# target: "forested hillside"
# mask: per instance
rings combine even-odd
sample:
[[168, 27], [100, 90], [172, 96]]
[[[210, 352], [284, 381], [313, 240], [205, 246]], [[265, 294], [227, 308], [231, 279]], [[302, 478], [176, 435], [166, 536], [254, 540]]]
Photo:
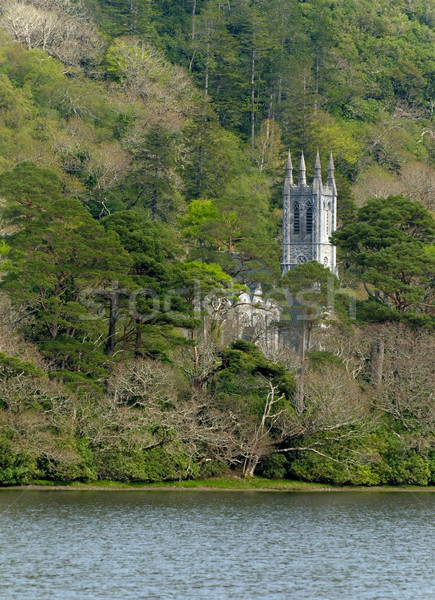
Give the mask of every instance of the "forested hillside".
[[[434, 49], [434, 9], [427, 0], [312, 0], [3, 0], [0, 11], [0, 484], [8, 485], [41, 479], [153, 481], [234, 473], [355, 484], [432, 484], [435, 480], [433, 369], [434, 287]], [[325, 168], [331, 150], [336, 166], [339, 227], [332, 240], [338, 246], [340, 282], [318, 263], [308, 263], [279, 278], [283, 178], [288, 148], [297, 158], [303, 149], [311, 178], [317, 149]], [[286, 314], [289, 297], [297, 299], [303, 341], [294, 349], [267, 351], [244, 339], [224, 345], [219, 307], [259, 283]]]

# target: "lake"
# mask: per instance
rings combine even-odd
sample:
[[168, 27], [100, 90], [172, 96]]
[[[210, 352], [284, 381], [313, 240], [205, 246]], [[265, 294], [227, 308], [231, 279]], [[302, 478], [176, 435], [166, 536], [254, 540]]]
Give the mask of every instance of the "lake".
[[35, 491], [0, 490], [0, 600], [127, 600], [131, 599], [194, 600], [338, 600], [422, 600], [435, 598], [434, 512], [435, 493], [377, 493], [343, 492], [289, 493], [166, 491]]

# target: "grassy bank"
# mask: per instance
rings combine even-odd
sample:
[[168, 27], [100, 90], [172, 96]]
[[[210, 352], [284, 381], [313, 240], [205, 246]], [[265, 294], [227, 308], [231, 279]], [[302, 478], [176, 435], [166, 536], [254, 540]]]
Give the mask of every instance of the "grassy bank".
[[114, 481], [70, 482], [39, 480], [25, 486], [15, 486], [2, 489], [74, 490], [140, 491], [165, 490], [172, 491], [176, 490], [211, 491], [245, 491], [268, 492], [310, 492], [351, 491], [374, 492], [435, 492], [435, 486], [375, 486], [371, 487], [365, 486], [336, 486], [319, 483], [311, 483], [299, 481], [283, 480], [273, 480], [257, 477], [250, 479], [228, 477], [203, 480], [160, 482], [152, 483], [140, 482], [126, 483]]

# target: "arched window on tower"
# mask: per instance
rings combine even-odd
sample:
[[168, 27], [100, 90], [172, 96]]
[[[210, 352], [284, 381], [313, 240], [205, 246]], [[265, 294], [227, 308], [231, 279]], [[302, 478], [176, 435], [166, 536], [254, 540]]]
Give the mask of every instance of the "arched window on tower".
[[312, 233], [313, 227], [313, 213], [312, 206], [309, 205], [307, 208], [306, 215], [306, 232], [308, 233]]
[[293, 231], [296, 235], [300, 233], [300, 209], [299, 204], [296, 203], [294, 206], [294, 214], [293, 227]]

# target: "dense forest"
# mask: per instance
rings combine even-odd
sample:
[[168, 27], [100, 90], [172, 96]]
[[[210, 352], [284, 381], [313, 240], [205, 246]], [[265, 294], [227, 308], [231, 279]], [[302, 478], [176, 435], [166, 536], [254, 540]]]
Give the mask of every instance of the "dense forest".
[[[147, 0], [3, 0], [0, 13], [0, 484], [80, 480], [159, 481], [235, 474], [345, 484], [434, 484], [435, 478], [433, 363], [435, 313], [434, 238], [434, 9], [428, 0]], [[302, 264], [282, 278], [279, 273], [283, 182], [288, 148], [313, 166], [317, 150], [325, 167], [331, 150], [336, 166], [339, 227], [332, 237], [339, 256], [339, 280], [317, 262]], [[284, 315], [273, 327], [291, 327], [289, 296], [300, 321], [295, 345], [274, 349], [223, 334], [222, 305], [237, 304], [245, 291], [259, 284]]]

